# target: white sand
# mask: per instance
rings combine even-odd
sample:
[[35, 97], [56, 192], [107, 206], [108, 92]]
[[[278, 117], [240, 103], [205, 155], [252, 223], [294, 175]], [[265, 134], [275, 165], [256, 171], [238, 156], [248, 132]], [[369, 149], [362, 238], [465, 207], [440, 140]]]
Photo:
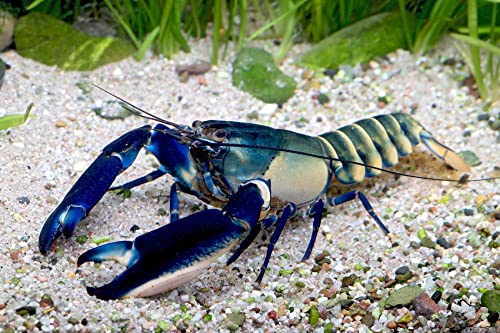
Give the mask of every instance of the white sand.
[[[367, 332], [369, 328], [359, 322], [361, 318], [342, 312], [335, 302], [319, 293], [322, 289], [333, 287], [338, 299], [367, 295], [366, 286], [372, 284], [383, 300], [394, 288], [384, 287], [383, 276], [394, 278], [397, 267], [408, 265], [416, 277], [405, 283], [419, 285], [430, 295], [436, 290], [436, 279], [444, 285], [444, 299], [459, 291], [453, 288], [459, 283], [470, 290], [465, 302], [456, 301], [452, 311], [446, 310], [447, 302], [438, 303], [444, 308], [438, 319], [424, 323], [417, 331], [425, 332], [434, 327], [445, 327], [447, 318], [454, 317], [466, 327], [466, 317], [484, 313], [470, 329], [488, 326], [485, 309], [480, 309], [478, 288], [492, 289], [500, 280], [488, 271], [498, 257], [498, 251], [488, 247], [491, 237], [479, 238], [476, 248], [467, 241], [483, 229], [492, 233], [500, 231], [500, 222], [486, 215], [500, 208], [499, 182], [479, 182], [460, 186], [446, 182], [435, 182], [383, 175], [359, 186], [393, 233], [399, 246], [394, 247], [369, 218], [359, 203], [350, 203], [328, 210], [312, 256], [328, 249], [332, 262], [328, 270], [312, 274], [314, 259], [299, 264], [311, 230], [309, 218], [297, 218], [287, 226], [270, 262], [270, 270], [260, 287], [253, 284], [265, 253], [266, 242], [259, 240], [231, 267], [224, 268], [223, 259], [193, 281], [173, 291], [153, 298], [102, 302], [86, 294], [85, 285], [100, 285], [111, 279], [118, 270], [117, 265], [104, 265], [98, 270], [88, 264], [77, 271], [75, 262], [79, 254], [95, 245], [89, 240], [83, 245], [77, 243], [75, 235], [94, 237], [109, 236], [112, 240], [131, 239], [166, 222], [169, 216], [159, 216], [158, 209], [168, 207], [168, 177], [135, 189], [130, 199], [108, 193], [84, 222], [78, 225], [72, 238], [56, 242], [58, 250], [45, 257], [38, 252], [38, 235], [43, 222], [104, 145], [123, 133], [145, 123], [137, 117], [111, 121], [98, 118], [90, 108], [112, 98], [95, 89], [85, 96], [77, 83], [95, 83], [162, 117], [184, 124], [191, 124], [193, 120], [219, 119], [249, 121], [247, 115], [257, 110], [260, 123], [310, 134], [318, 134], [362, 118], [384, 113], [415, 110], [415, 117], [440, 140], [457, 151], [470, 150], [478, 155], [483, 164], [473, 169], [472, 178], [488, 177], [500, 162], [498, 132], [491, 130], [486, 121], [477, 121], [483, 109], [453, 77], [467, 70], [440, 65], [438, 53], [418, 61], [405, 52], [397, 52], [365, 71], [357, 69], [355, 81], [345, 83], [318, 74], [313, 84], [303, 70], [286, 61], [283, 69], [298, 81], [297, 94], [281, 109], [260, 102], [231, 86], [231, 65], [229, 61], [204, 76], [205, 86], [197, 76], [182, 84], [175, 73], [175, 64], [193, 63], [198, 59], [209, 60], [210, 45], [201, 40], [189, 55], [181, 54], [172, 61], [153, 57], [140, 63], [130, 59], [90, 72], [65, 72], [24, 59], [11, 51], [0, 55], [11, 67], [0, 90], [0, 115], [23, 112], [31, 101], [35, 104], [32, 114], [36, 116], [23, 126], [0, 132], [0, 328], [9, 326], [15, 330], [52, 331], [152, 331], [160, 325], [192, 331], [213, 331], [230, 328], [229, 312], [246, 315], [241, 331], [312, 331], [307, 308], [316, 304], [326, 312], [326, 320], [321, 319], [314, 329], [321, 333], [328, 322], [347, 331]], [[461, 176], [425, 152], [405, 160], [401, 172], [415, 166], [411, 173], [456, 179]], [[410, 241], [418, 241], [417, 232], [422, 227], [434, 241], [442, 236], [455, 245], [436, 257], [430, 248], [410, 248]], [[148, 173], [155, 165], [154, 158], [140, 154], [140, 159], [117, 183]], [[370, 329], [384, 331], [388, 321], [397, 320], [405, 311], [381, 308], [382, 314]], [[190, 207], [201, 204], [196, 198], [181, 196], [182, 216], [190, 214]], [[357, 274], [361, 282], [340, 293], [342, 277]], [[384, 108], [377, 107], [377, 98], [383, 91], [393, 100]], [[15, 313], [21, 306], [34, 306], [36, 314], [23, 317]], [[323, 107], [313, 97], [319, 90], [330, 97], [330, 102]], [[481, 195], [486, 196], [485, 213], [478, 212], [475, 200]], [[53, 308], [39, 306], [43, 294], [49, 294], [54, 303]], [[355, 264], [371, 267], [368, 272], [356, 271]], [[292, 275], [278, 276], [281, 269], [295, 270]], [[372, 312], [381, 304], [376, 300], [369, 305], [368, 312]], [[496, 118], [499, 110], [497, 105], [487, 112]], [[442, 54], [457, 56], [452, 48], [445, 48]], [[472, 208], [473, 216], [464, 216], [463, 208]], [[455, 270], [437, 270], [449, 262]], [[135, 224], [143, 229], [133, 234], [129, 229]], [[268, 317], [272, 310], [277, 312], [276, 322]], [[28, 197], [29, 204], [19, 202], [18, 197]], [[206, 312], [212, 315], [211, 321], [203, 322]], [[65, 127], [56, 127], [57, 121], [65, 121]], [[304, 283], [304, 288], [295, 287], [298, 280]], [[448, 202], [439, 202], [446, 195], [450, 195]]]

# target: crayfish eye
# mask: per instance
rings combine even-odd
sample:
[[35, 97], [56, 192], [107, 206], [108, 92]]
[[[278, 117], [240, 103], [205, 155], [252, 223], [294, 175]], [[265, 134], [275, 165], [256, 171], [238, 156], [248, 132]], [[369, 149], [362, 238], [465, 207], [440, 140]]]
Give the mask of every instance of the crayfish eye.
[[219, 142], [223, 142], [227, 135], [227, 131], [223, 129], [217, 129], [213, 134], [212, 136], [214, 141]]
[[203, 121], [198, 120], [194, 120], [196, 121], [193, 121], [192, 126], [193, 128], [197, 128], [201, 126], [202, 122]]

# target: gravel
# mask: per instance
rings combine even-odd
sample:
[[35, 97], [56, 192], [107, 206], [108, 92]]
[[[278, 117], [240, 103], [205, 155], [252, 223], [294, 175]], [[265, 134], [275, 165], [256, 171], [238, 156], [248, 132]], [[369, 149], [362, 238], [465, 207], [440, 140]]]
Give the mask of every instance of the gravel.
[[[366, 195], [393, 235], [392, 240], [384, 236], [357, 201], [329, 209], [310, 260], [300, 263], [311, 229], [310, 218], [299, 216], [287, 225], [277, 245], [262, 284], [258, 286], [254, 282], [265, 253], [269, 232], [264, 233], [231, 267], [224, 267], [224, 257], [195, 279], [173, 291], [152, 298], [102, 301], [86, 294], [85, 285], [100, 285], [111, 279], [121, 268], [116, 264], [85, 265], [78, 270], [75, 263], [79, 254], [103, 240], [131, 239], [168, 221], [163, 209], [167, 208], [170, 179], [161, 179], [134, 189], [130, 198], [109, 194], [97, 205], [85, 222], [78, 225], [73, 238], [57, 241], [57, 249], [46, 257], [40, 254], [37, 246], [38, 234], [45, 219], [104, 145], [128, 130], [142, 125], [145, 121], [136, 117], [114, 120], [101, 119], [91, 110], [113, 99], [89, 84], [96, 84], [163, 118], [187, 125], [198, 119], [220, 119], [250, 121], [309, 134], [318, 134], [365, 117], [398, 111], [410, 112], [440, 140], [457, 151], [471, 150], [483, 162], [472, 170], [471, 178], [492, 177], [500, 165], [499, 132], [489, 127], [488, 120], [498, 118], [499, 108], [476, 101], [459, 80], [468, 72], [461, 62], [445, 61], [459, 58], [456, 51], [445, 42], [436, 53], [416, 59], [406, 52], [399, 51], [364, 66], [343, 69], [332, 77], [295, 66], [292, 59], [304, 48], [299, 45], [280, 67], [298, 82], [297, 94], [282, 107], [266, 105], [231, 86], [231, 65], [229, 60], [202, 76], [192, 76], [181, 82], [175, 72], [175, 66], [209, 59], [209, 42], [192, 41], [192, 52], [169, 60], [152, 56], [139, 63], [130, 59], [90, 72], [65, 72], [24, 59], [11, 50], [1, 55], [12, 67], [6, 74], [0, 93], [0, 115], [24, 112], [29, 103], [34, 102], [33, 117], [23, 126], [0, 132], [0, 245], [0, 328], [13, 331], [176, 331], [311, 331], [382, 332], [391, 329], [425, 332], [443, 329], [493, 332], [497, 317], [480, 305], [481, 293], [499, 285], [497, 244], [492, 237], [500, 231], [498, 181], [473, 182], [464, 185], [443, 181], [428, 181], [384, 174], [356, 186]], [[429, 296], [441, 289], [443, 297], [437, 298], [438, 313], [428, 318], [418, 315], [411, 304], [401, 308], [384, 308], [384, 301], [393, 291], [407, 285], [419, 286]], [[397, 171], [457, 180], [461, 175], [418, 147], [416, 153], [401, 161]], [[142, 154], [134, 166], [117, 180], [118, 184], [147, 173], [156, 166], [152, 156]], [[206, 206], [195, 198], [181, 194], [181, 215], [186, 216], [194, 209]], [[413, 275], [402, 283], [396, 282], [396, 269], [406, 266]], [[424, 230], [435, 247], [420, 246], [419, 230]], [[342, 287], [343, 277], [355, 277], [349, 285]], [[321, 254], [319, 265], [313, 258]]]

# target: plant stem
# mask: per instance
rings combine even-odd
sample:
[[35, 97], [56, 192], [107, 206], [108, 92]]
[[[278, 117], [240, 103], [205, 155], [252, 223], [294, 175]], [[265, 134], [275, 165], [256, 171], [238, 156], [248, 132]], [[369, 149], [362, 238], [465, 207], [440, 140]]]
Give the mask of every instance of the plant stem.
[[212, 48], [212, 57], [211, 61], [212, 65], [216, 65], [218, 61], [218, 54], [220, 34], [221, 20], [221, 0], [215, 0], [214, 3], [214, 12], [213, 25]]
[[[471, 44], [470, 47], [473, 74], [475, 78], [477, 87], [482, 98], [486, 99], [488, 94], [485, 86], [484, 81], [481, 65], [480, 51], [479, 47]], [[477, 9], [477, 5], [476, 0], [467, 0], [468, 14], [468, 20], [469, 36], [475, 39], [479, 38], [478, 37], [477, 27], [478, 27]]]

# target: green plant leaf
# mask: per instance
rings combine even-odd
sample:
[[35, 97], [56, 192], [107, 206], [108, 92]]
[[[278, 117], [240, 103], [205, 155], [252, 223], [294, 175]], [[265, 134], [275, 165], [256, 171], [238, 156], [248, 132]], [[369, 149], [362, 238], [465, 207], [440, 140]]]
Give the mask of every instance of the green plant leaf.
[[33, 9], [44, 2], [46, 1], [44, 0], [36, 0], [34, 1], [30, 4], [30, 5], [26, 7], [26, 11], [27, 10], [29, 11]]
[[252, 41], [254, 39], [273, 26], [285, 19], [290, 15], [294, 13], [298, 8], [304, 4], [307, 0], [303, 0], [298, 3], [297, 3], [292, 6], [285, 12], [274, 20], [263, 26], [251, 35], [248, 39], [248, 41]]
[[143, 58], [145, 54], [148, 49], [152, 44], [157, 37], [159, 33], [160, 30], [160, 26], [158, 26], [148, 34], [145, 39], [140, 46], [135, 57], [137, 61], [141, 61]]
[[488, 42], [481, 40], [481, 39], [468, 36], [454, 33], [449, 34], [454, 38], [460, 40], [469, 44], [483, 49], [489, 51], [498, 55], [500, 55], [500, 47], [498, 47]]
[[36, 117], [34, 116], [30, 116], [29, 114], [34, 105], [33, 103], [30, 103], [26, 109], [25, 113], [23, 114], [18, 114], [8, 115], [1, 117], [0, 118], [0, 130], [5, 130], [9, 128], [19, 126], [26, 122], [26, 119]]

